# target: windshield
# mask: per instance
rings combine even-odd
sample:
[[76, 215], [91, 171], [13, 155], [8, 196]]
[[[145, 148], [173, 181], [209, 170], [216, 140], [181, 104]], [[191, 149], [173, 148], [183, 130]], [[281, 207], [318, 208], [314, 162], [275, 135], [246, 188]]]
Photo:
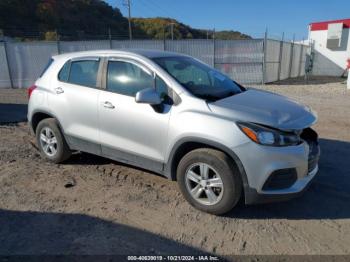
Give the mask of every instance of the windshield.
[[182, 57], [165, 57], [153, 58], [153, 60], [165, 70], [190, 92], [196, 96], [211, 101], [215, 101], [230, 96], [240, 93], [245, 89], [234, 82], [234, 81], [218, 71], [190, 57]]

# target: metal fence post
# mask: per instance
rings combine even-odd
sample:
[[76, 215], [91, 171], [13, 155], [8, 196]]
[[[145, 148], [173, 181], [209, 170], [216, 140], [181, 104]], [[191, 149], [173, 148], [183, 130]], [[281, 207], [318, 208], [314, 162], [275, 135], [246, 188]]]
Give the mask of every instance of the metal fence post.
[[9, 77], [10, 83], [10, 87], [13, 88], [14, 88], [14, 86], [12, 76], [11, 70], [8, 57], [7, 43], [5, 38], [4, 43], [4, 45], [5, 57], [8, 70]]
[[[298, 76], [301, 76], [301, 70], [302, 62], [303, 54], [304, 46], [305, 45], [301, 44], [301, 48], [300, 53], [299, 61]], [[303, 41], [304, 43], [304, 38]]]
[[215, 33], [215, 29], [214, 27], [213, 34], [213, 66], [215, 69], [216, 60], [215, 62], [216, 56], [216, 40]]
[[288, 78], [291, 78], [291, 75], [293, 63], [294, 49], [294, 47], [295, 35], [293, 35], [293, 40], [291, 46], [291, 52], [290, 56], [289, 71]]
[[60, 46], [60, 37], [57, 30], [55, 30], [56, 34], [56, 38], [57, 52], [59, 55], [61, 53]]
[[263, 42], [263, 53], [262, 70], [262, 85], [264, 85], [266, 81], [266, 59], [267, 47], [266, 49], [267, 45], [267, 29], [266, 29]]
[[282, 61], [283, 53], [284, 37], [284, 31], [282, 34], [282, 38], [280, 42], [279, 58], [278, 71], [278, 81], [282, 80], [281, 79], [281, 73]]
[[165, 24], [163, 27], [163, 50], [166, 51], [166, 45], [165, 30]]
[[108, 28], [108, 32], [109, 42], [109, 46], [111, 50], [112, 48], [112, 41], [111, 28]]

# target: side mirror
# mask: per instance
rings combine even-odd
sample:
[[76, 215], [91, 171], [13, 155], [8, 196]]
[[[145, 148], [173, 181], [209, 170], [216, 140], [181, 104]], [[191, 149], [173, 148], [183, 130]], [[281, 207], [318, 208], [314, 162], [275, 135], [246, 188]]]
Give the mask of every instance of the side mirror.
[[143, 103], [153, 105], [158, 105], [162, 102], [159, 95], [154, 88], [146, 88], [148, 89], [144, 89], [136, 93], [135, 101], [138, 103]]

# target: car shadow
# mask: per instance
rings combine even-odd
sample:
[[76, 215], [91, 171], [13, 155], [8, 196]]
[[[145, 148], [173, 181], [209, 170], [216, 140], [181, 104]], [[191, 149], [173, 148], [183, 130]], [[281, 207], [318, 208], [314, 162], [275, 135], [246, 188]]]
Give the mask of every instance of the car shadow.
[[[132, 227], [86, 215], [80, 214], [50, 213], [23, 211], [16, 211], [0, 209], [0, 256], [17, 255], [129, 255], [197, 255], [210, 254], [200, 250], [149, 232]], [[96, 260], [101, 261], [103, 256]], [[108, 259], [103, 261], [113, 261]]]
[[26, 104], [14, 104], [0, 103], [0, 124], [6, 124], [22, 122], [27, 121], [27, 111], [28, 105]]
[[321, 156], [319, 164], [319, 172], [309, 188], [301, 197], [285, 202], [256, 205], [246, 206], [240, 205], [231, 211], [227, 216], [232, 218], [259, 219], [346, 219], [350, 218], [350, 142], [341, 141], [326, 139], [320, 139], [321, 152]]
[[130, 164], [119, 162], [115, 160], [92, 154], [84, 152], [74, 152], [70, 158], [66, 160], [65, 160], [63, 164], [76, 165], [97, 165], [95, 166], [103, 165], [107, 165], [112, 164], [128, 168], [134, 169], [139, 171], [148, 173], [167, 179], [166, 177], [160, 174], [140, 167], [134, 166]]
[[64, 163], [64, 164], [75, 165], [102, 165], [111, 164], [113, 163], [119, 165], [120, 163], [110, 159], [95, 155], [89, 153], [81, 152], [74, 152], [69, 159], [65, 160]]
[[[349, 206], [350, 200], [350, 142], [326, 139], [320, 139], [321, 153], [321, 157], [319, 163], [319, 171], [317, 175], [306, 192], [300, 197], [284, 202], [246, 206], [241, 204], [224, 216], [233, 218], [256, 219], [269, 219], [273, 218], [296, 219], [337, 219], [350, 218], [350, 210]], [[158, 175], [149, 171], [105, 158], [85, 153], [80, 153], [72, 156], [67, 162], [67, 164], [90, 164], [94, 165], [111, 164], [111, 163]]]

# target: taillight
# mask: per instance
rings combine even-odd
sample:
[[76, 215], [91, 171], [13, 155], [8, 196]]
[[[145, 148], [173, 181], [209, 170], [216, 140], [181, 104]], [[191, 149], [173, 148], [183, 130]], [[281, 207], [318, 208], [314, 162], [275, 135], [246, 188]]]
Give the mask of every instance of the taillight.
[[29, 87], [27, 91], [28, 91], [28, 99], [29, 99], [31, 95], [35, 88], [36, 90], [37, 86], [35, 85], [33, 85]]

